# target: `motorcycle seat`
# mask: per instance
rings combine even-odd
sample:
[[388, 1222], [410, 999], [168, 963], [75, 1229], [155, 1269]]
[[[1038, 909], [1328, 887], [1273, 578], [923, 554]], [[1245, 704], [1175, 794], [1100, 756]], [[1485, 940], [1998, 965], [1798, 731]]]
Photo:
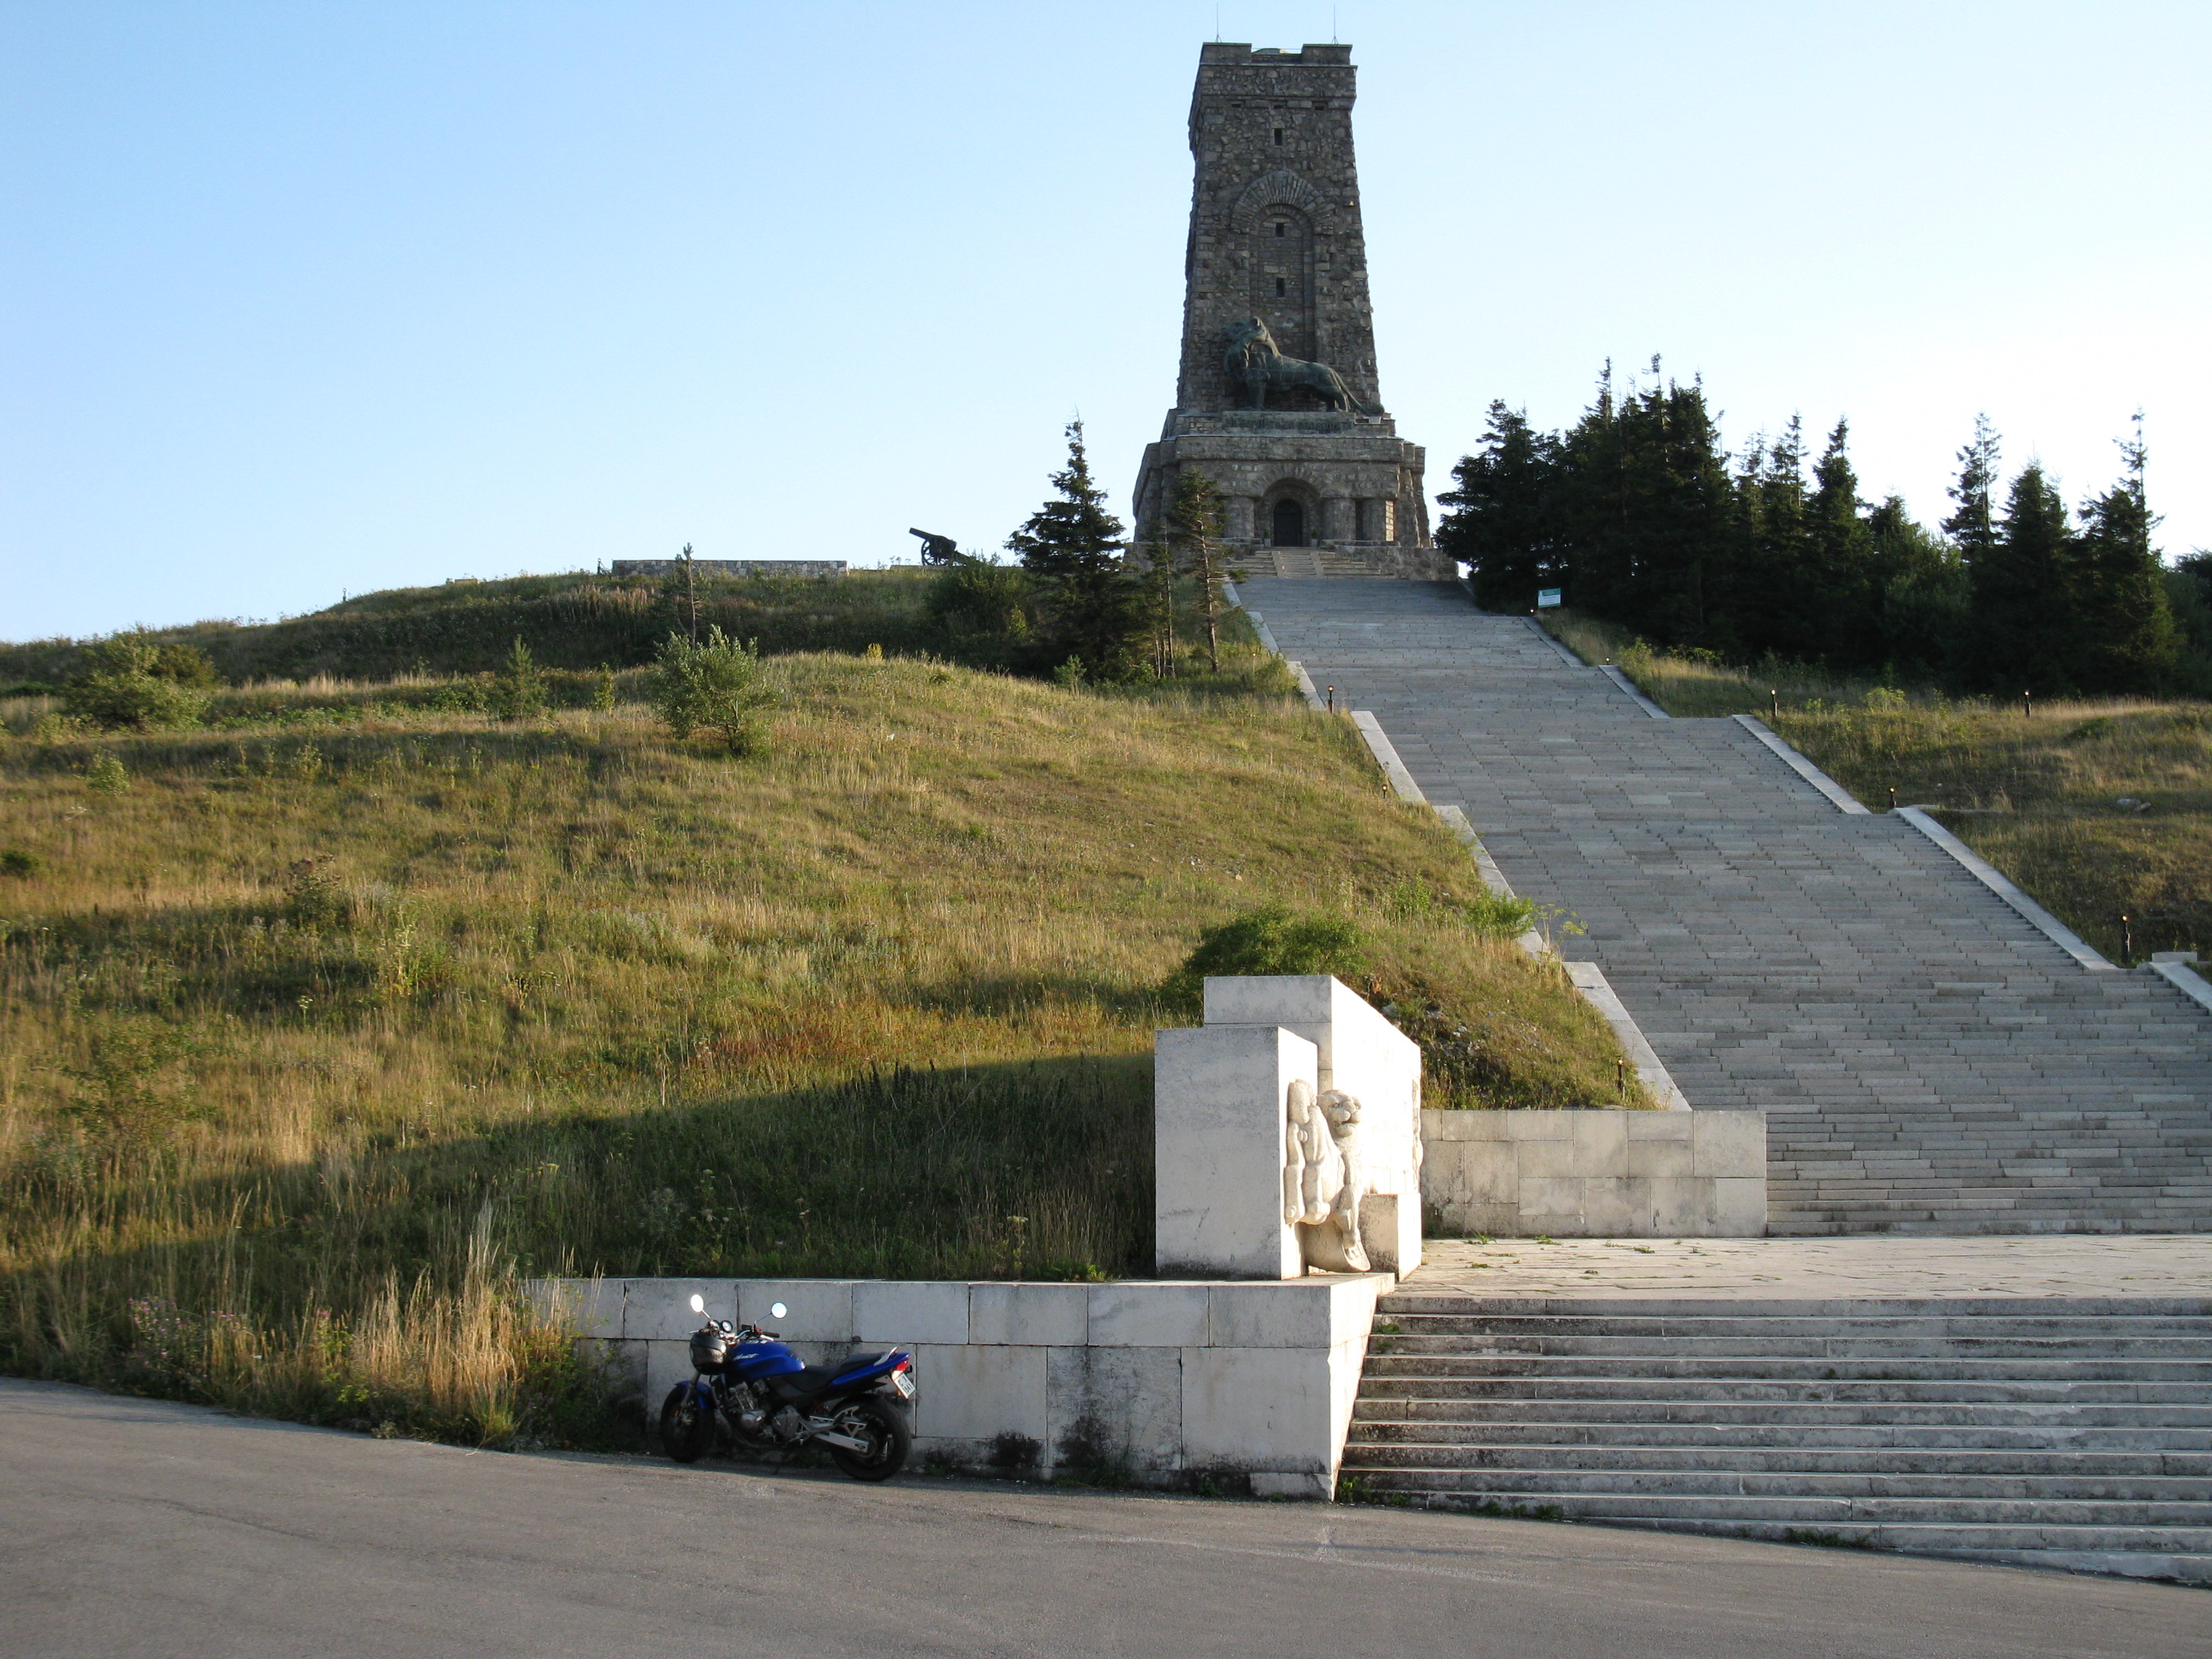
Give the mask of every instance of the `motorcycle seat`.
[[775, 1379], [777, 1383], [803, 1395], [815, 1395], [826, 1389], [842, 1371], [842, 1368], [807, 1365], [796, 1372], [782, 1374]]
[[861, 1371], [886, 1364], [898, 1351], [895, 1349], [877, 1350], [856, 1349], [836, 1368], [838, 1376]]

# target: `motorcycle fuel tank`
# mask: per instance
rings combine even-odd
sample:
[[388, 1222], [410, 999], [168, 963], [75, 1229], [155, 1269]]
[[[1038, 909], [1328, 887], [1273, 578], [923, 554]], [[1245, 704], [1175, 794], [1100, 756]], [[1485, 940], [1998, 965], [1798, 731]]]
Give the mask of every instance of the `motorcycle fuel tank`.
[[794, 1373], [805, 1369], [802, 1360], [781, 1342], [764, 1341], [742, 1343], [731, 1356], [728, 1364], [729, 1371], [741, 1381], [754, 1381]]

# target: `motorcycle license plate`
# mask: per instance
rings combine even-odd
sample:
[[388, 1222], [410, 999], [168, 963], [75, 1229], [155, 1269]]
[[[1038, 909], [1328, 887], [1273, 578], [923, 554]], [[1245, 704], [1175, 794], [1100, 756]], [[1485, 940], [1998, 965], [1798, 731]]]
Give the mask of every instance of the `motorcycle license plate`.
[[903, 1398], [912, 1399], [915, 1393], [915, 1386], [909, 1373], [902, 1370], [890, 1373], [890, 1379], [896, 1389]]

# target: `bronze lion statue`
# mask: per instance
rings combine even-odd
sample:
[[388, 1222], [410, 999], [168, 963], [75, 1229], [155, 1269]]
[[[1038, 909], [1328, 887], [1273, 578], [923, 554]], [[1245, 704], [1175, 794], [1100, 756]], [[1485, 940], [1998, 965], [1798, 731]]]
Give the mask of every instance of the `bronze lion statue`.
[[1231, 385], [1241, 387], [1251, 409], [1265, 409], [1270, 389], [1307, 389], [1316, 394], [1328, 407], [1349, 412], [1373, 413], [1355, 397], [1338, 372], [1326, 364], [1285, 356], [1263, 320], [1255, 315], [1231, 325], [1224, 331], [1224, 360]]

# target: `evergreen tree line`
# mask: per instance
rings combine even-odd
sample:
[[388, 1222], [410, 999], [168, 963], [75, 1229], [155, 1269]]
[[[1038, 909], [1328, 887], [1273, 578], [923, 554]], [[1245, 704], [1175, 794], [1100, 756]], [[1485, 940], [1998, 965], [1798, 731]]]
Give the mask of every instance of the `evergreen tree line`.
[[1662, 646], [1708, 649], [1733, 662], [1779, 656], [1999, 693], [2212, 691], [2212, 562], [2201, 554], [2167, 572], [2154, 545], [2139, 416], [2117, 481], [2071, 512], [2038, 461], [2002, 483], [1998, 437], [1984, 416], [1960, 455], [1951, 513], [1935, 532], [1915, 521], [1897, 495], [1872, 505], [1861, 499], [1842, 419], [1811, 457], [1798, 419], [1729, 454], [1701, 384], [1656, 383], [1616, 391], [1608, 364], [1592, 404], [1570, 429], [1543, 433], [1500, 400], [1492, 403], [1481, 448], [1458, 463], [1436, 540], [1471, 570], [1476, 603], [1493, 610], [1528, 611], [1541, 588], [1559, 587], [1569, 607], [1631, 627]]

